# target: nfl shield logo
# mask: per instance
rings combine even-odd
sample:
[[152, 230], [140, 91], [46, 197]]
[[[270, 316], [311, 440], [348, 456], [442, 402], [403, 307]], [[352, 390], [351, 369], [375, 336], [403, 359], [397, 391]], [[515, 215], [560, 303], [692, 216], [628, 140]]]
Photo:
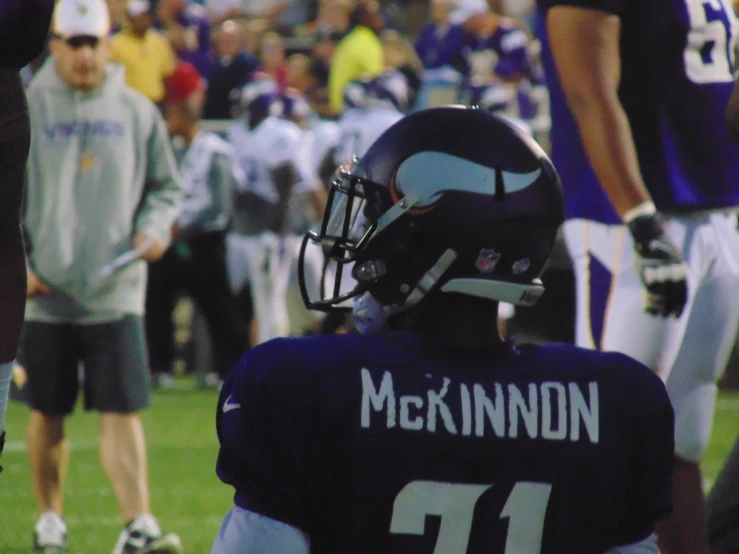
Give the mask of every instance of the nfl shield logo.
[[493, 249], [482, 249], [479, 254], [475, 263], [475, 267], [482, 273], [485, 274], [494, 271], [501, 256]]

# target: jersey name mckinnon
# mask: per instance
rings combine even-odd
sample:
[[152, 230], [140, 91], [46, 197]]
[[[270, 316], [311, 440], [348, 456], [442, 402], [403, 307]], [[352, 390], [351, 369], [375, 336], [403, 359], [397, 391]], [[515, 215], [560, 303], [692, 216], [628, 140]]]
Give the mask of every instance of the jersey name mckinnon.
[[444, 376], [440, 390], [428, 389], [424, 395], [397, 395], [392, 373], [386, 370], [377, 384], [368, 369], [362, 368], [361, 373], [362, 394], [361, 415], [361, 428], [368, 428], [379, 425], [411, 431], [442, 432], [460, 436], [537, 439], [577, 442], [584, 439], [596, 445], [599, 441], [599, 391], [597, 382], [584, 383], [547, 381], [532, 383], [515, 383], [488, 382], [484, 384], [458, 382]]

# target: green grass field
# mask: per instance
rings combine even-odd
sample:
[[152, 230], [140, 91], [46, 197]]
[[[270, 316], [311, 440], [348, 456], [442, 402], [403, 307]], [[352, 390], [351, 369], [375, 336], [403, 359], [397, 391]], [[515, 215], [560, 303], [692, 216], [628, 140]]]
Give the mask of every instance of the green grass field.
[[[214, 471], [217, 448], [214, 421], [214, 410], [217, 396], [214, 391], [195, 391], [190, 379], [179, 378], [175, 390], [155, 394], [152, 408], [143, 416], [149, 445], [151, 491], [153, 508], [164, 529], [180, 534], [187, 552], [193, 554], [207, 554], [222, 517], [231, 505], [231, 490], [219, 482]], [[112, 490], [99, 463], [96, 444], [97, 434], [96, 415], [79, 412], [69, 419], [68, 431], [72, 452], [72, 460], [67, 485], [65, 516], [69, 530], [69, 552], [73, 554], [105, 554], [111, 551], [121, 527]], [[37, 517], [23, 438], [28, 414], [25, 406], [13, 404], [9, 410], [7, 423], [11, 436], [3, 462], [6, 471], [0, 477], [0, 554], [17, 554], [29, 552], [31, 531]], [[712, 441], [704, 460], [707, 487], [712, 483], [739, 432], [739, 394], [723, 393], [719, 401]]]

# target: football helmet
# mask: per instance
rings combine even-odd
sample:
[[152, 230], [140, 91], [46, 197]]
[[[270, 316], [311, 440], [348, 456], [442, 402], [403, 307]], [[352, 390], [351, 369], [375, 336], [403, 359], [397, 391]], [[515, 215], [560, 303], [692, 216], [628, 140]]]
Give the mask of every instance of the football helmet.
[[477, 106], [483, 109], [496, 112], [505, 110], [516, 100], [516, 89], [506, 84], [501, 84], [491, 85], [487, 84], [485, 85], [472, 85], [466, 90], [465, 99], [465, 103], [471, 106]]
[[258, 78], [249, 82], [242, 88], [240, 102], [242, 114], [250, 125], [265, 118], [270, 115], [278, 116], [282, 114], [282, 104], [280, 92], [278, 84], [270, 78]]
[[310, 107], [304, 96], [297, 90], [293, 88], [286, 88], [282, 96], [283, 112], [283, 117], [300, 124], [310, 115]]
[[350, 82], [344, 87], [343, 94], [343, 103], [345, 108], [348, 109], [365, 108], [367, 104], [367, 99], [368, 89], [373, 79], [369, 75], [365, 75], [355, 80]]
[[[351, 310], [348, 300], [365, 304], [369, 294], [372, 308], [380, 309], [384, 318], [414, 306], [431, 292], [456, 293], [519, 305], [533, 305], [544, 291], [540, 278], [564, 217], [563, 197], [558, 175], [546, 153], [535, 141], [503, 118], [484, 110], [462, 106], [448, 106], [419, 111], [400, 120], [377, 139], [364, 156], [350, 165], [339, 169], [330, 188], [325, 215], [319, 231], [306, 234], [301, 247], [298, 270], [302, 294], [307, 307], [318, 311]], [[320, 299], [308, 298], [303, 267], [306, 247], [310, 241], [321, 245], [336, 276], [329, 292], [323, 285]], [[342, 287], [342, 273], [349, 268], [356, 283], [349, 291]]]
[[401, 112], [405, 111], [408, 105], [409, 97], [409, 86], [406, 78], [403, 74], [396, 70], [387, 70], [370, 81], [366, 86], [367, 104], [367, 108], [375, 108], [394, 109]]

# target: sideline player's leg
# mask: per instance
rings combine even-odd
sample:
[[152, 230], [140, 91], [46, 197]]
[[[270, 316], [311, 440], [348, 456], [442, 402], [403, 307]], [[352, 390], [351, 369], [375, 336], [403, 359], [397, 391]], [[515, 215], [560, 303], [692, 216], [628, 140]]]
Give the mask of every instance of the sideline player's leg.
[[183, 549], [179, 537], [173, 534], [163, 534], [150, 510], [146, 446], [144, 431], [138, 411], [149, 406], [149, 383], [143, 318], [137, 315], [126, 315], [121, 319], [108, 323], [85, 325], [81, 332], [82, 354], [86, 370], [84, 389], [86, 410], [93, 409], [101, 413], [100, 454], [103, 467], [112, 484], [124, 525], [113, 554], [128, 554], [150, 552], [179, 553]]
[[154, 386], [162, 389], [171, 388], [173, 384], [173, 364], [175, 356], [175, 328], [173, 318], [176, 302], [176, 294], [182, 281], [183, 262], [178, 251], [178, 245], [173, 245], [165, 253], [161, 260], [148, 264], [148, 274], [145, 304], [145, 318], [148, 352]]
[[[309, 310], [305, 307], [300, 290], [298, 271], [299, 254], [302, 243], [302, 236], [290, 236], [285, 239], [287, 244], [288, 253], [291, 257], [289, 271], [290, 273], [286, 296], [286, 302], [290, 327], [289, 331], [290, 335], [299, 335], [307, 333], [318, 333], [325, 318], [325, 313]], [[305, 282], [309, 298], [315, 300], [320, 298], [321, 288], [321, 281], [323, 277], [324, 257], [319, 245], [309, 242], [306, 247], [304, 269]], [[330, 287], [330, 282], [325, 285]]]
[[27, 374], [26, 388], [31, 409], [27, 435], [27, 445], [32, 478], [39, 516], [34, 532], [34, 547], [36, 551], [50, 553], [62, 551], [66, 544], [67, 529], [62, 518], [64, 503], [64, 488], [70, 456], [69, 447], [64, 434], [64, 418], [72, 412], [76, 401], [78, 388], [78, 346], [75, 328], [69, 325], [29, 321], [24, 324], [19, 354], [19, 362], [25, 367]]
[[190, 293], [206, 320], [214, 351], [215, 367], [219, 377], [222, 381], [248, 348], [248, 341], [244, 333], [235, 301], [235, 296], [232, 292], [228, 277], [225, 247], [225, 235], [221, 232], [211, 232], [191, 239], [190, 244], [192, 255], [187, 283]]

